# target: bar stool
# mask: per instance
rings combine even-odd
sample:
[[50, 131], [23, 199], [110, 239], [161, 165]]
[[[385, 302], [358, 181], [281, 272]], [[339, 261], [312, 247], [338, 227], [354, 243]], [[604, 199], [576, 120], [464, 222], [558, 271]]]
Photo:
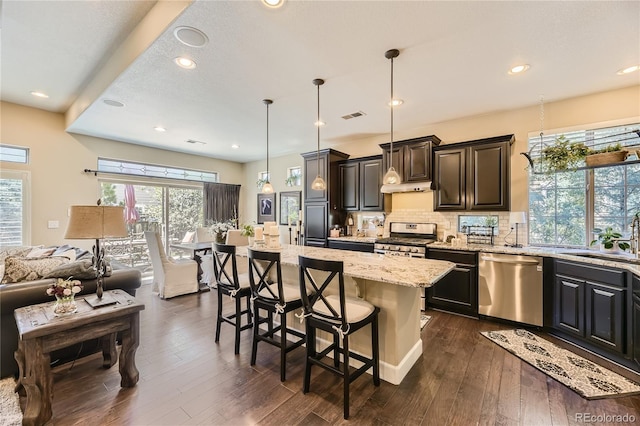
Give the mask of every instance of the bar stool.
[[[215, 342], [219, 342], [220, 330], [222, 322], [229, 323], [235, 327], [235, 354], [239, 354], [240, 338], [241, 331], [247, 330], [253, 326], [252, 319], [252, 314], [250, 305], [251, 289], [249, 281], [245, 275], [241, 281], [238, 276], [236, 257], [236, 246], [216, 243], [213, 243], [213, 258], [214, 273], [217, 285], [218, 299], [218, 307]], [[223, 296], [225, 295], [235, 299], [235, 313], [225, 316], [222, 313]], [[242, 314], [246, 314], [246, 325], [241, 325]], [[246, 309], [242, 310], [242, 298], [246, 298]], [[228, 268], [229, 264], [231, 267], [231, 274], [229, 274]]]
[[[287, 327], [287, 313], [291, 312], [302, 307], [302, 301], [298, 287], [283, 284], [279, 252], [268, 252], [253, 250], [248, 248], [249, 268], [249, 280], [252, 292], [254, 320], [251, 365], [255, 365], [256, 361], [258, 342], [262, 341], [280, 348], [281, 367], [280, 365], [281, 381], [286, 381], [286, 354], [305, 343], [305, 336], [303, 332]], [[299, 338], [289, 344], [286, 335], [292, 335]], [[280, 322], [279, 326], [274, 326], [274, 315], [278, 315]], [[269, 278], [275, 266], [275, 282], [271, 282]], [[268, 327], [266, 331], [260, 329], [261, 323], [267, 323]], [[260, 317], [260, 310], [266, 311], [267, 317]], [[280, 331], [280, 338], [276, 339], [273, 334]]]
[[[317, 365], [343, 378], [344, 394], [344, 420], [349, 418], [349, 384], [369, 369], [373, 368], [373, 382], [376, 387], [380, 385], [379, 367], [378, 316], [380, 309], [363, 300], [345, 297], [343, 270], [343, 262], [313, 259], [299, 255], [300, 291], [303, 303], [306, 328], [306, 351], [303, 393], [307, 393], [310, 389], [311, 367]], [[349, 336], [367, 324], [371, 324], [372, 354], [371, 358], [349, 351]], [[321, 352], [316, 351], [316, 329], [323, 330], [333, 335], [333, 343]], [[352, 373], [348, 370], [350, 357], [364, 364]], [[319, 286], [311, 271], [320, 272], [327, 276]], [[329, 284], [338, 280], [338, 294], [328, 294]], [[330, 352], [333, 352], [333, 365], [322, 361]], [[342, 355], [343, 367], [339, 368], [340, 355]], [[311, 295], [309, 289], [316, 293]]]

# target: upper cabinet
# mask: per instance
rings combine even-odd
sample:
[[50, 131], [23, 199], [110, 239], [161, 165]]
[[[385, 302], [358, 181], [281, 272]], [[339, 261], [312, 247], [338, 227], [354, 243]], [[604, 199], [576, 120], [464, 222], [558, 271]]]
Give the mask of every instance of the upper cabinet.
[[348, 160], [338, 165], [341, 193], [340, 197], [341, 203], [341, 208], [348, 211], [380, 211], [384, 210], [384, 198], [380, 190], [383, 175], [382, 156], [374, 156], [370, 157]]
[[434, 148], [434, 173], [432, 186], [434, 190], [434, 211], [455, 211], [466, 210], [489, 211], [510, 211], [510, 148], [514, 140], [513, 134], [491, 138], [445, 145]]
[[[440, 143], [440, 139], [434, 135], [395, 142], [393, 144], [393, 165], [396, 170], [404, 182], [417, 182], [430, 181], [432, 178], [432, 167], [431, 165], [432, 149]], [[383, 170], [387, 170], [389, 166], [390, 148], [392, 144], [389, 143], [379, 145], [383, 150]]]

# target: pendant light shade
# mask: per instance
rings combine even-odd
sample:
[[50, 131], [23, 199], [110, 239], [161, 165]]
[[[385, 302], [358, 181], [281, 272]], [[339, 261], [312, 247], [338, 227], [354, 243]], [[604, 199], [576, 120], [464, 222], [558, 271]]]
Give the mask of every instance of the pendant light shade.
[[383, 185], [395, 185], [401, 183], [401, 178], [393, 166], [393, 150], [394, 130], [393, 124], [394, 120], [393, 115], [394, 105], [393, 100], [394, 100], [393, 77], [393, 64], [394, 58], [398, 57], [400, 52], [396, 49], [392, 49], [385, 52], [385, 57], [391, 61], [391, 80], [390, 89], [391, 95], [389, 104], [390, 106], [390, 139], [391, 137], [389, 167], [383, 178]]
[[311, 187], [312, 189], [320, 191], [326, 189], [326, 183], [320, 175], [319, 149], [320, 145], [320, 128], [321, 124], [320, 119], [320, 86], [324, 84], [324, 80], [320, 79], [314, 79], [313, 83], [317, 88], [317, 118], [316, 122], [317, 130], [317, 154], [316, 158], [317, 162], [317, 176], [313, 181]]
[[266, 131], [267, 129], [266, 136], [266, 147], [267, 169], [267, 174], [266, 179], [268, 180], [264, 184], [262, 188], [262, 193], [268, 194], [269, 193], [273, 193], [274, 191], [272, 184], [270, 182], [269, 159], [269, 105], [273, 103], [273, 101], [269, 99], [264, 99], [263, 102], [266, 106], [267, 112], [266, 123], [267, 121]]

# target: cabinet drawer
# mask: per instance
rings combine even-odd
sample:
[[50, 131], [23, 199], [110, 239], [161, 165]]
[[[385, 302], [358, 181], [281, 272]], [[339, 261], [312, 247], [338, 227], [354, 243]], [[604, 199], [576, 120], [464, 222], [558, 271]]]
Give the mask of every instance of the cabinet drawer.
[[432, 259], [449, 261], [458, 264], [477, 266], [477, 253], [473, 252], [468, 252], [453, 250], [440, 249], [436, 249], [428, 248], [427, 253], [427, 258]]
[[568, 261], [556, 260], [556, 274], [568, 275], [572, 277], [584, 279], [586, 281], [598, 281], [598, 282], [621, 287], [626, 287], [626, 274], [624, 270], [615, 269], [594, 265]]

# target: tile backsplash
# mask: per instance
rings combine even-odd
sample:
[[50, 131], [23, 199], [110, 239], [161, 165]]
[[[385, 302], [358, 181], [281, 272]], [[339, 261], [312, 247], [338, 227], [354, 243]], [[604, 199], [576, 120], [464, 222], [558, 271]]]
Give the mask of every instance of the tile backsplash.
[[[516, 239], [515, 228], [512, 230], [509, 221], [509, 212], [438, 212], [428, 211], [421, 209], [405, 209], [395, 209], [386, 216], [384, 227], [385, 236], [389, 234], [389, 223], [394, 222], [422, 222], [437, 223], [437, 228], [438, 240], [444, 240], [446, 235], [453, 234], [461, 238], [466, 243], [466, 236], [457, 231], [458, 225], [458, 217], [461, 215], [474, 215], [483, 216], [485, 215], [498, 216], [498, 235], [494, 236], [494, 245], [514, 244]], [[527, 225], [518, 225], [518, 241], [520, 244], [527, 245]]]

